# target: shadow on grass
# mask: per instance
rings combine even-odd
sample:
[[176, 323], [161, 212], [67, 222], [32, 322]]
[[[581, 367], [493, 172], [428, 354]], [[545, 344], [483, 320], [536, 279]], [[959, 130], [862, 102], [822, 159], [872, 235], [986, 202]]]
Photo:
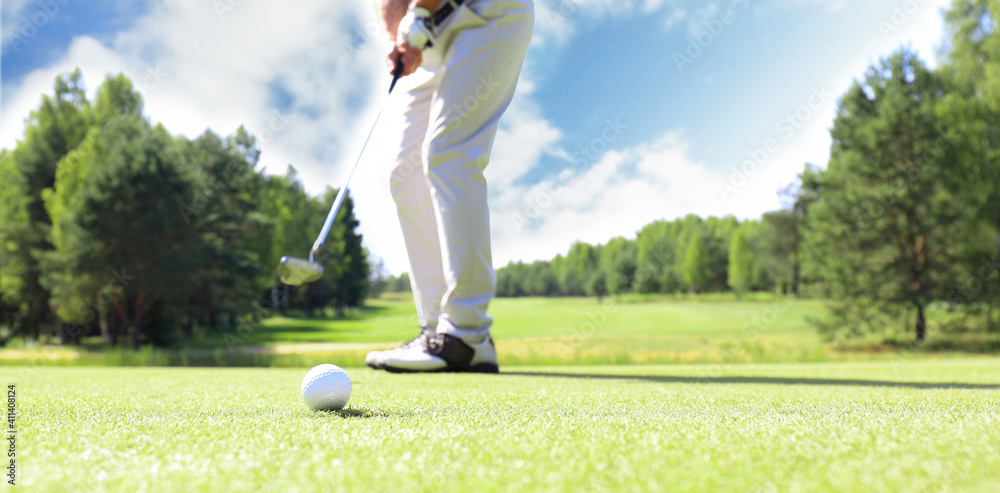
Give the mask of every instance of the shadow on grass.
[[785, 378], [781, 377], [698, 377], [676, 376], [622, 375], [598, 374], [582, 374], [547, 372], [503, 372], [502, 375], [517, 376], [592, 379], [630, 380], [658, 383], [732, 384], [761, 384], [794, 385], [859, 386], [901, 388], [926, 389], [1000, 390], [1000, 384], [980, 384], [949, 382], [936, 383], [920, 382], [907, 382], [872, 380], [850, 379]]
[[337, 417], [345, 419], [354, 418], [368, 418], [391, 417], [402, 417], [408, 415], [405, 413], [393, 413], [365, 408], [359, 408], [349, 407], [345, 409], [333, 411], [317, 411], [317, 414], [326, 417]]

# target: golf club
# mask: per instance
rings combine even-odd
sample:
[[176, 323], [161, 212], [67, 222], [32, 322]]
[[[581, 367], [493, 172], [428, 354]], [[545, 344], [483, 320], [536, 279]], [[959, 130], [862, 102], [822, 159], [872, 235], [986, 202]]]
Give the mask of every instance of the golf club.
[[[345, 196], [354, 173], [357, 169], [371, 136], [384, 108], [384, 102], [382, 107], [379, 111], [352, 170], [343, 186], [339, 191], [337, 195], [320, 233], [312, 247], [308, 260], [296, 257], [284, 256], [280, 259], [277, 271], [282, 282], [288, 285], [297, 286], [318, 281], [323, 275], [324, 269], [316, 260], [316, 256], [324, 243]], [[396, 62], [393, 72], [393, 77], [389, 90], [390, 95], [405, 68], [401, 56]]]

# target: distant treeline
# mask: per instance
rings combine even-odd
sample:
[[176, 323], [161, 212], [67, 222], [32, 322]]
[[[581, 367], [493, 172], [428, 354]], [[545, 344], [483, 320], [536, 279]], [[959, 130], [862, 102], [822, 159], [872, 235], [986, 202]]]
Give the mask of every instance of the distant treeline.
[[852, 336], [904, 325], [920, 340], [926, 336], [926, 308], [935, 302], [943, 311], [941, 330], [1000, 332], [1000, 81], [1000, 0], [955, 0], [946, 18], [948, 36], [940, 65], [932, 71], [913, 53], [904, 49], [870, 67], [840, 99], [831, 135], [833, 143], [826, 169], [807, 164], [797, 183], [787, 190], [789, 209], [770, 212], [758, 220], [739, 222], [733, 218], [685, 218], [648, 224], [634, 239], [616, 238], [603, 245], [573, 244], [568, 253], [546, 261], [510, 264], [498, 270], [499, 296], [603, 296], [608, 294], [767, 290], [832, 298], [832, 319], [819, 325], [829, 336]]
[[16, 335], [29, 339], [58, 334], [66, 344], [79, 341], [83, 336], [101, 334], [110, 346], [127, 336], [134, 347], [146, 342], [165, 344], [213, 331], [228, 331], [233, 337], [246, 338], [248, 323], [279, 310], [330, 308], [339, 310], [362, 303], [368, 284], [369, 266], [349, 196], [344, 202], [321, 256], [326, 274], [320, 282], [295, 290], [280, 284], [274, 271], [282, 254], [305, 256], [322, 224], [337, 191], [329, 188], [321, 197], [309, 197], [290, 165], [286, 176], [269, 176], [257, 169], [260, 151], [255, 138], [241, 127], [225, 139], [208, 130], [195, 140], [170, 135], [162, 126], [151, 124], [143, 115], [143, 99], [126, 76], [109, 76], [98, 89], [93, 102], [87, 100], [79, 70], [56, 78], [54, 94], [45, 96], [27, 119], [26, 132], [15, 148], [0, 152], [0, 332], [0, 343]]
[[658, 221], [645, 226], [634, 239], [615, 238], [605, 244], [595, 245], [579, 242], [573, 244], [568, 253], [546, 261], [527, 263], [512, 263], [498, 270], [497, 290], [498, 296], [605, 296], [610, 294], [637, 293], [719, 292], [731, 290], [742, 293], [752, 290], [776, 290], [786, 293], [798, 293], [801, 288], [800, 265], [796, 248], [798, 234], [795, 213], [788, 211], [775, 211], [765, 215], [763, 220], [738, 222], [734, 217], [704, 219], [692, 215], [672, 221]]

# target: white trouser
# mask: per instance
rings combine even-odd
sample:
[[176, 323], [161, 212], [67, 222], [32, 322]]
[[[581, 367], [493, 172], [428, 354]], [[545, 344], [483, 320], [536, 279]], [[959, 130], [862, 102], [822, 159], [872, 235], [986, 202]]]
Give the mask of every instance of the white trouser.
[[487, 330], [493, 320], [485, 313], [495, 291], [495, 273], [492, 264], [487, 186], [483, 172], [489, 160], [500, 118], [511, 100], [533, 30], [534, 16], [532, 0], [466, 0], [437, 31], [439, 43], [425, 51], [422, 68], [400, 81], [401, 93], [393, 105], [401, 108], [386, 114], [402, 120], [394, 167], [390, 178], [391, 192], [396, 204], [411, 268], [411, 283], [421, 326], [463, 336], [462, 330]]

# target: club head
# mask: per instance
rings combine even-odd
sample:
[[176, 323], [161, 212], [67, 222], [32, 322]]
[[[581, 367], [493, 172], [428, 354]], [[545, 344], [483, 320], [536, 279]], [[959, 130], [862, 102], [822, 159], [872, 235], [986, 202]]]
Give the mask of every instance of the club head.
[[323, 267], [315, 262], [295, 257], [285, 256], [281, 258], [277, 271], [282, 282], [289, 285], [297, 286], [317, 281], [323, 276]]

